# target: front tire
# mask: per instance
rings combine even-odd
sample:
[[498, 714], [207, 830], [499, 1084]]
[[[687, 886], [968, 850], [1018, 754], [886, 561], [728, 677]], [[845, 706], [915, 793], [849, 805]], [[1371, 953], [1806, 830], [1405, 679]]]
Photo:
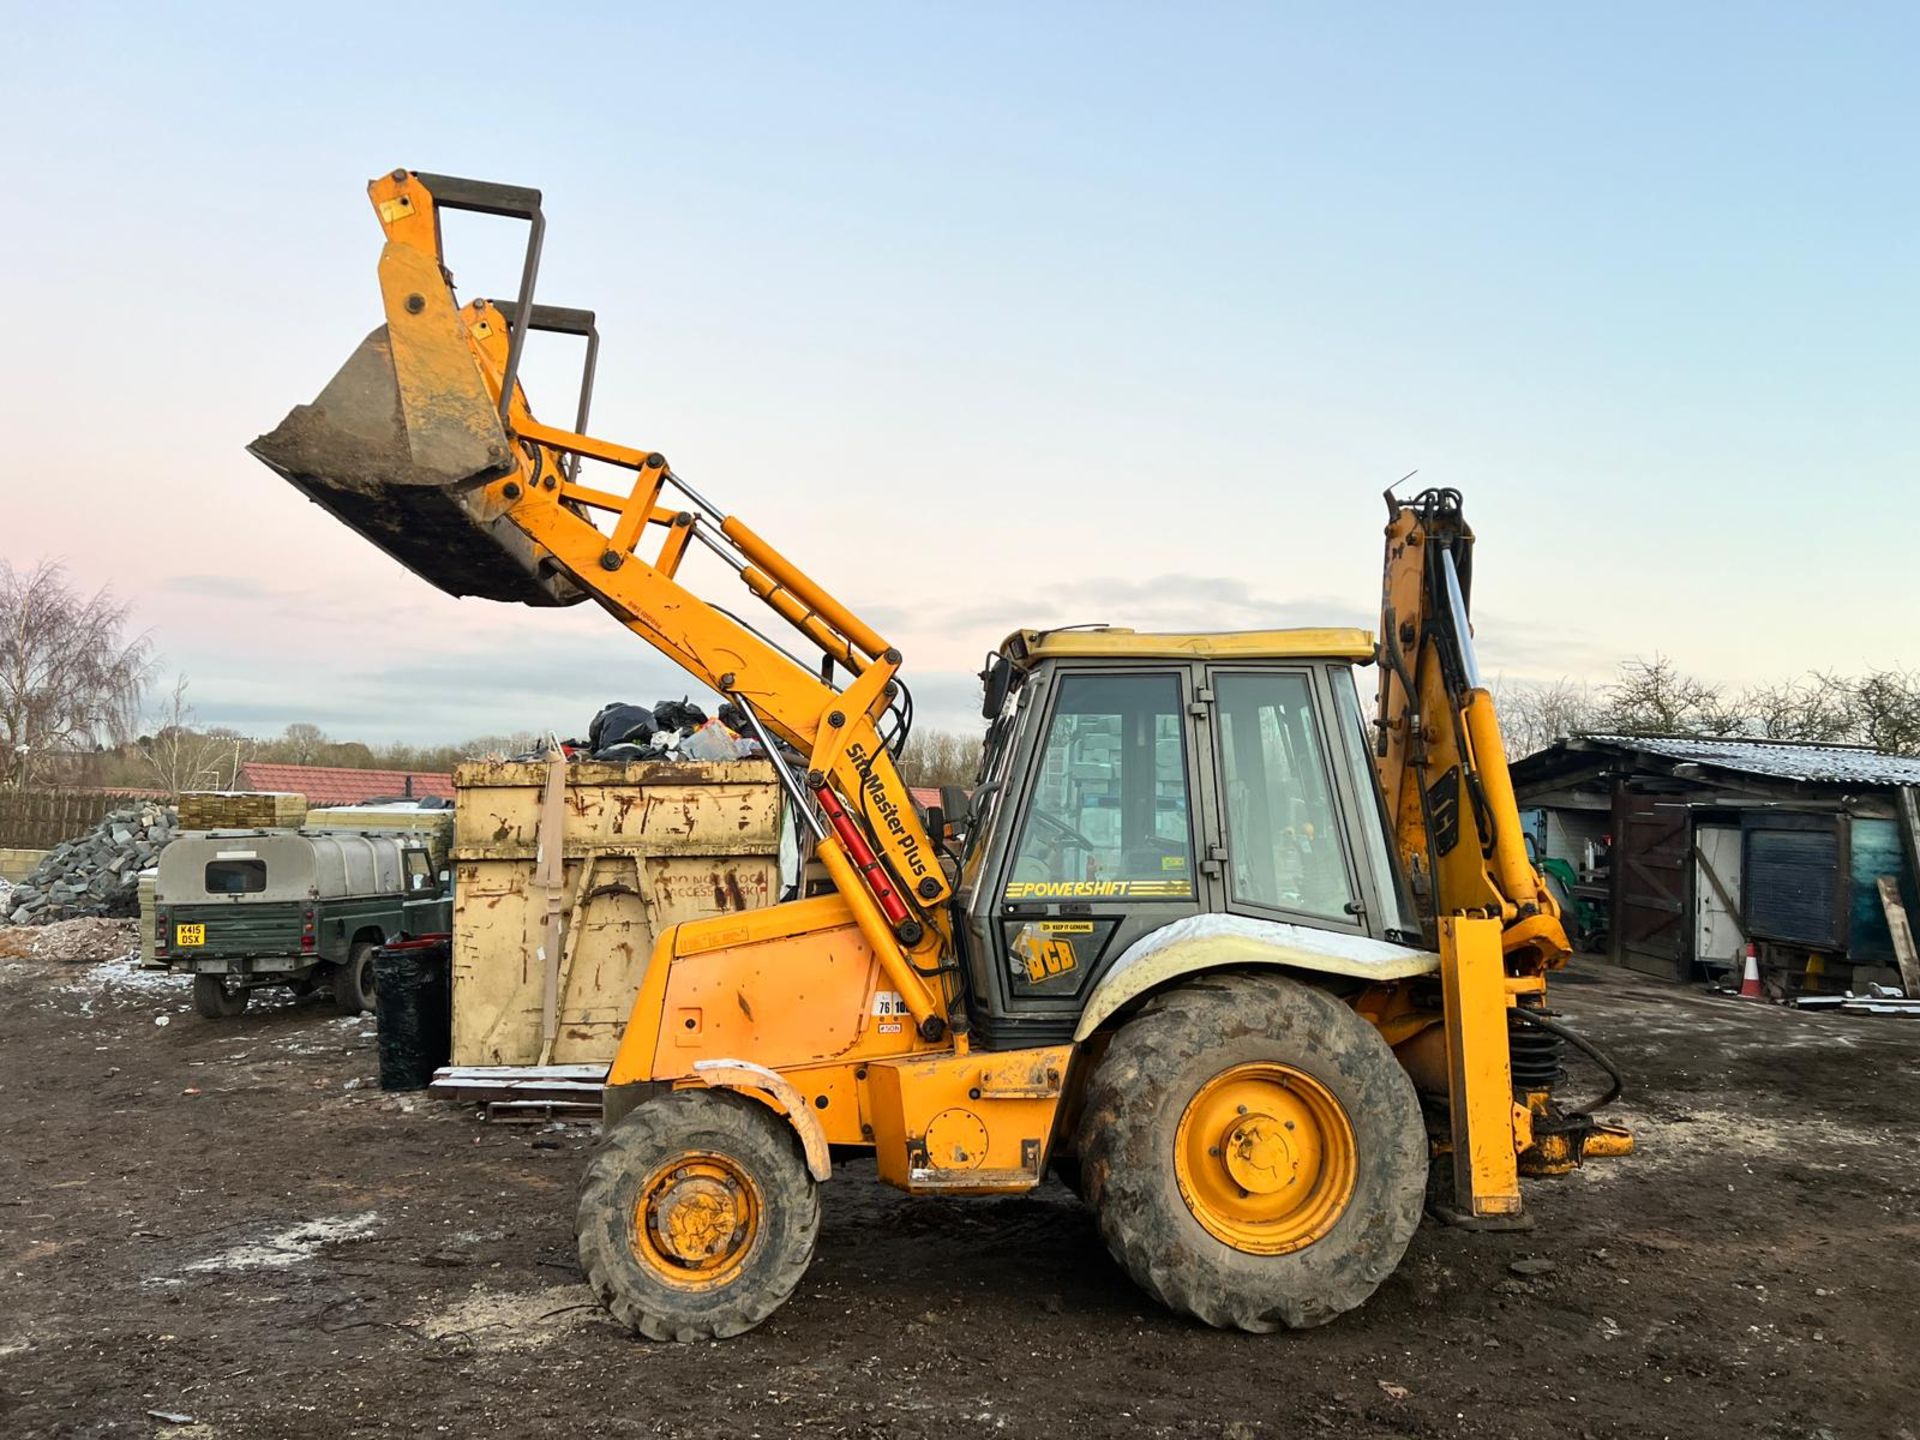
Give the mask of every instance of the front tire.
[[1117, 1032], [1089, 1083], [1079, 1137], [1086, 1193], [1109, 1249], [1139, 1285], [1170, 1308], [1215, 1326], [1261, 1332], [1318, 1325], [1364, 1302], [1397, 1266], [1421, 1218], [1428, 1150], [1418, 1099], [1405, 1072], [1375, 1028], [1325, 992], [1277, 975], [1223, 974], [1198, 978], [1157, 998]]
[[576, 1216], [579, 1261], [595, 1294], [621, 1324], [648, 1338], [682, 1343], [735, 1336], [759, 1325], [786, 1301], [811, 1262], [819, 1227], [818, 1191], [787, 1122], [760, 1102], [722, 1090], [686, 1089], [638, 1105], [609, 1131], [587, 1170]]
[[332, 993], [336, 1005], [343, 1014], [352, 1015], [374, 1010], [375, 1000], [374, 953], [377, 947], [374, 942], [358, 942], [351, 947], [346, 962], [335, 968], [331, 978]]
[[221, 974], [204, 972], [194, 974], [192, 989], [194, 1009], [204, 1018], [214, 1019], [238, 1016], [246, 1009], [249, 998], [249, 988], [239, 984], [228, 984], [228, 977]]

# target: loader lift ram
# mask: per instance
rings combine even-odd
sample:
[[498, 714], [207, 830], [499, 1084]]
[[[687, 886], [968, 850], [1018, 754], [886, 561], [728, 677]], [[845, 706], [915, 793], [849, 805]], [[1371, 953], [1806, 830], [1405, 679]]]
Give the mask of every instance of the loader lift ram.
[[[1363, 1301], [1395, 1267], [1421, 1217], [1432, 1158], [1450, 1156], [1444, 1209], [1466, 1223], [1524, 1223], [1519, 1174], [1556, 1172], [1631, 1141], [1553, 1099], [1565, 1031], [1546, 1010], [1546, 974], [1568, 955], [1556, 908], [1525, 858], [1491, 699], [1474, 672], [1468, 615], [1471, 539], [1452, 491], [1390, 503], [1378, 715], [1365, 724], [1352, 670], [1377, 658], [1365, 631], [1330, 629], [1163, 636], [1112, 629], [1014, 633], [984, 672], [988, 733], [979, 784], [938, 812], [916, 812], [894, 762], [911, 720], [898, 651], [743, 521], [692, 487], [661, 455], [586, 435], [597, 334], [593, 315], [535, 302], [543, 219], [537, 190], [396, 170], [368, 187], [387, 241], [378, 267], [386, 317], [311, 406], [298, 407], [251, 451], [336, 516], [444, 591], [541, 606], [591, 601], [738, 707], [763, 738], [835, 893], [673, 927], [659, 937], [607, 1080], [607, 1133], [584, 1178], [576, 1226], [582, 1265], [601, 1300], [638, 1333], [683, 1340], [738, 1334], [765, 1319], [794, 1289], [811, 1257], [834, 1150], [870, 1149], [882, 1179], [915, 1194], [1016, 1194], [1056, 1170], [1082, 1191], [1117, 1259], [1163, 1303], [1212, 1324], [1258, 1331], [1320, 1323]], [[531, 227], [521, 286], [513, 302], [458, 301], [441, 253], [440, 213], [451, 208], [515, 218]], [[588, 354], [572, 430], [536, 421], [517, 378], [527, 333], [538, 328], [585, 336]], [[680, 581], [695, 547], [713, 553], [821, 658], [816, 669]], [[631, 474], [624, 492], [582, 483], [583, 459]]]

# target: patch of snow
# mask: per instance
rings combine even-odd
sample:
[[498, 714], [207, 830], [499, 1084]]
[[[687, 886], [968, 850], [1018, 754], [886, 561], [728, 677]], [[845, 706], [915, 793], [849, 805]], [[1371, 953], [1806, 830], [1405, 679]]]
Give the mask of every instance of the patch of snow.
[[326, 1244], [363, 1238], [373, 1233], [380, 1217], [373, 1211], [354, 1215], [304, 1221], [256, 1240], [245, 1242], [183, 1267], [188, 1272], [228, 1271], [288, 1268], [314, 1259]]

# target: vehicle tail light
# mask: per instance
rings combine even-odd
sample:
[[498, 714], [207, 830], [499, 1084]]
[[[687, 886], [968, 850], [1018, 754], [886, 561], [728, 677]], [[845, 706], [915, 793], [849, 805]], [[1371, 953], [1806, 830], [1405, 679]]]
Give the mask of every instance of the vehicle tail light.
[[315, 918], [314, 910], [309, 909], [303, 913], [303, 931], [300, 944], [302, 951], [313, 951], [316, 947]]
[[153, 940], [157, 951], [166, 950], [170, 933], [170, 915], [164, 910], [156, 910], [154, 922]]

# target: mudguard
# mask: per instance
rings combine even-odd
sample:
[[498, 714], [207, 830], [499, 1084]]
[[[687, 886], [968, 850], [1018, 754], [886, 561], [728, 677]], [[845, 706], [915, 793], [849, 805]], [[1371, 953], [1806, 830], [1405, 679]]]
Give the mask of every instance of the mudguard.
[[1171, 923], [1138, 940], [1121, 955], [1092, 993], [1075, 1031], [1075, 1043], [1085, 1041], [1126, 1004], [1150, 990], [1185, 975], [1232, 966], [1260, 965], [1383, 982], [1438, 972], [1439, 954], [1385, 941], [1317, 929], [1312, 927], [1225, 914], [1203, 914]]

